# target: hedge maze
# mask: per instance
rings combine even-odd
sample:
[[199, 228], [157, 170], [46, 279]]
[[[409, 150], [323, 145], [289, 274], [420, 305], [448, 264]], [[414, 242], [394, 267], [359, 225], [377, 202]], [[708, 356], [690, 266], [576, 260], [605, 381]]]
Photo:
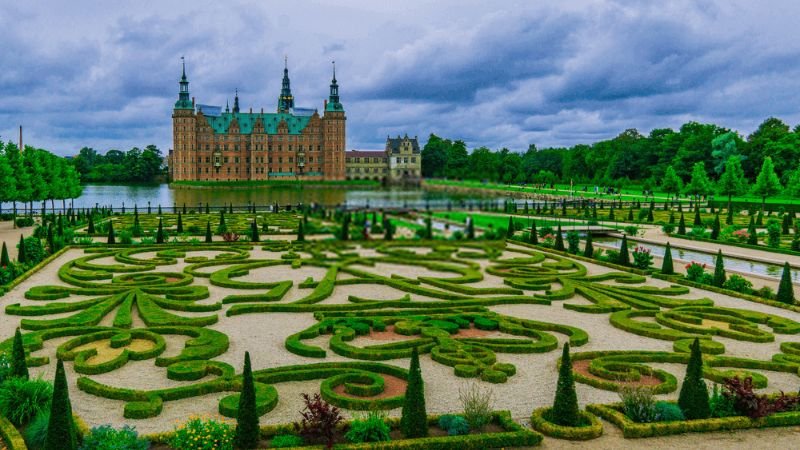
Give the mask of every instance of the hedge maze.
[[[351, 243], [326, 240], [299, 242], [265, 240], [259, 243], [172, 244], [73, 248], [44, 268], [52, 273], [48, 282], [24, 282], [4, 297], [4, 313], [21, 327], [30, 366], [47, 365], [54, 356], [69, 362], [81, 391], [94, 396], [118, 401], [125, 419], [158, 417], [166, 402], [218, 394], [218, 413], [235, 418], [242, 381], [239, 368], [220, 360], [235, 344], [252, 352], [284, 352], [292, 363], [254, 369], [258, 413], [267, 414], [279, 404], [281, 383], [315, 380], [325, 400], [351, 410], [392, 409], [402, 405], [408, 358], [415, 346], [423, 357], [447, 368], [452, 383], [467, 379], [496, 384], [508, 383], [521, 375], [554, 378], [556, 373], [530, 374], [517, 362], [544, 357], [556, 361], [559, 342], [570, 342], [575, 380], [600, 390], [615, 391], [625, 384], [646, 382], [661, 394], [677, 390], [676, 375], [653, 364], [687, 364], [691, 342], [699, 337], [704, 356], [703, 377], [716, 383], [733, 375], [752, 376], [757, 387], [768, 387], [770, 371], [797, 375], [800, 368], [800, 343], [782, 340], [800, 332], [800, 323], [785, 314], [759, 312], [742, 299], [738, 307], [718, 306], [698, 290], [656, 282], [639, 274], [583, 263], [577, 258], [512, 241], [371, 241]], [[286, 326], [282, 347], [264, 348], [218, 325], [238, 322], [244, 315], [303, 317], [302, 326]], [[607, 316], [607, 324], [635, 340], [669, 341], [673, 351], [600, 349], [580, 350], [593, 339], [583, 319]], [[122, 378], [111, 384], [98, 377], [116, 372], [132, 361], [150, 361], [151, 370], [163, 373], [165, 388], [130, 389]], [[781, 335], [780, 352], [764, 360], [729, 355], [725, 343], [734, 341], [767, 349]], [[501, 305], [566, 310], [571, 320], [547, 321], [546, 316], [519, 317], [495, 310]], [[276, 230], [295, 230], [300, 217], [292, 213], [264, 214]], [[213, 214], [182, 214], [183, 227], [205, 224]], [[8, 329], [0, 351], [10, 351], [13, 327]], [[186, 339], [182, 349], [168, 348], [176, 335]], [[140, 215], [141, 226], [149, 227], [154, 215]], [[124, 229], [132, 214], [116, 218]]]

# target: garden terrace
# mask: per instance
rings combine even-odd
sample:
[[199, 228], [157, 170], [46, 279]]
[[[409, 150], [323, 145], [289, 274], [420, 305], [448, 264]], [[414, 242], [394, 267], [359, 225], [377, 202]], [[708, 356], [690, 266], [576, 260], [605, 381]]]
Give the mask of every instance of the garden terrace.
[[144, 433], [170, 431], [170, 423], [191, 413], [235, 416], [242, 383], [241, 364], [245, 350], [252, 355], [257, 411], [263, 424], [291, 423], [301, 408], [299, 392], [320, 392], [326, 400], [349, 411], [383, 409], [396, 416], [403, 401], [412, 347], [419, 350], [429, 411], [438, 414], [459, 412], [458, 389], [470, 381], [493, 389], [496, 409], [508, 409], [516, 420], [528, 419], [533, 410], [551, 404], [561, 344], [569, 341], [581, 403], [614, 403], [620, 384], [650, 384], [664, 397], [674, 399], [687, 364], [690, 340], [699, 336], [704, 355], [703, 377], [715, 383], [733, 375], [752, 376], [759, 389], [795, 391], [798, 386], [800, 314], [716, 292], [675, 284], [622, 268], [515, 241], [412, 240], [348, 242], [317, 240], [304, 242], [271, 242], [72, 247], [64, 250], [5, 293], [0, 324], [5, 331], [0, 351], [11, 351], [13, 329], [20, 326], [33, 374], [51, 374], [57, 356], [66, 362], [74, 410], [89, 424], [132, 424]]

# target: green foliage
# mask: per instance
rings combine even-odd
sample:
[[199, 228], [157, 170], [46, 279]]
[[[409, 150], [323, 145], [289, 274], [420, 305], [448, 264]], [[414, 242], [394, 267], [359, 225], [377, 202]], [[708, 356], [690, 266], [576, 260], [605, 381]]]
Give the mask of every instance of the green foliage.
[[118, 429], [114, 428], [109, 425], [100, 425], [102, 426], [93, 427], [88, 435], [84, 436], [80, 450], [146, 450], [151, 446], [146, 439], [140, 438], [135, 428], [128, 425]]
[[211, 230], [210, 221], [208, 221], [207, 224], [205, 235], [205, 241], [206, 243], [210, 243], [214, 241], [213, 240]]
[[654, 421], [661, 422], [685, 420], [685, 416], [679, 406], [673, 403], [662, 401], [657, 401], [654, 405], [655, 414]]
[[661, 185], [661, 189], [668, 194], [676, 195], [680, 193], [682, 189], [683, 183], [681, 179], [677, 174], [674, 168], [670, 164], [666, 169]]
[[707, 387], [703, 378], [703, 361], [699, 341], [696, 337], [691, 347], [691, 353], [686, 373], [679, 397], [678, 404], [683, 412], [687, 419], [704, 419], [710, 417], [709, 397]]
[[715, 262], [715, 268], [711, 284], [717, 287], [722, 287], [724, 284], [727, 278], [724, 265], [724, 261], [723, 256], [721, 250], [718, 251]]
[[154, 145], [149, 145], [142, 149], [134, 147], [126, 152], [115, 150], [110, 150], [104, 155], [91, 148], [83, 147], [73, 161], [77, 173], [84, 182], [152, 182], [164, 173], [163, 158], [160, 149]]
[[616, 262], [618, 264], [626, 267], [631, 265], [628, 247], [627, 239], [627, 235], [623, 234], [620, 247], [618, 258]]
[[174, 433], [169, 441], [169, 445], [174, 449], [189, 450], [232, 450], [234, 447], [234, 430], [232, 426], [224, 422], [213, 419], [204, 419], [197, 417], [191, 417], [183, 424], [175, 428]]
[[668, 241], [665, 248], [665, 253], [664, 257], [662, 261], [661, 273], [665, 275], [674, 275], [674, 266], [672, 258], [671, 247]]
[[584, 251], [583, 256], [587, 258], [592, 258], [594, 254], [594, 249], [592, 239], [592, 234], [591, 232], [587, 232], [586, 241], [584, 247]]
[[782, 189], [779, 178], [775, 172], [773, 162], [771, 157], [768, 156], [764, 158], [762, 166], [753, 186], [753, 194], [754, 194], [762, 198], [762, 211], [764, 210], [765, 198], [778, 194]]
[[44, 445], [45, 450], [77, 450], [77, 439], [75, 426], [73, 421], [72, 410], [70, 402], [66, 377], [62, 360], [58, 359], [52, 397], [47, 437]]
[[259, 440], [259, 421], [258, 414], [256, 410], [256, 394], [250, 360], [249, 352], [245, 352], [245, 357], [243, 375], [242, 389], [239, 399], [237, 421], [235, 432], [235, 445], [239, 448], [245, 449], [256, 447]]
[[401, 423], [400, 427], [403, 434], [406, 438], [417, 438], [427, 436], [428, 432], [427, 417], [424, 392], [424, 384], [421, 373], [419, 361], [419, 354], [416, 346], [414, 347], [411, 354], [411, 359], [408, 380], [405, 397], [402, 409]]
[[722, 288], [745, 294], [751, 294], [753, 291], [751, 282], [743, 277], [737, 274], [733, 274], [723, 283]]
[[735, 407], [735, 398], [730, 395], [725, 395], [723, 390], [720, 385], [714, 384], [712, 391], [709, 398], [710, 417], [719, 418], [735, 416], [737, 415]]
[[[163, 227], [163, 222], [161, 218], [159, 218], [159, 220], [156, 235], [156, 243], [159, 244], [163, 244], [165, 241], [165, 235]], [[180, 218], [180, 214], [179, 212], [179, 216]]]
[[[304, 227], [305, 227], [304, 223], [301, 219], [298, 224], [298, 228], [297, 239], [298, 242], [304, 242], [305, 240], [305, 232]], [[391, 241], [391, 238], [387, 239]]]
[[468, 422], [465, 417], [460, 415], [447, 414], [440, 416], [438, 423], [439, 427], [447, 432], [449, 436], [465, 435], [470, 432], [470, 427]]
[[294, 435], [289, 434], [275, 435], [270, 441], [270, 448], [283, 448], [300, 447], [304, 445], [304, 441], [302, 437]]
[[682, 235], [686, 235], [686, 229], [685, 218], [683, 212], [681, 212], [680, 219], [679, 221], [677, 234]]
[[11, 263], [7, 247], [5, 240], [2, 245], [2, 251], [0, 254], [0, 267], [6, 267], [10, 265]]
[[470, 430], [481, 430], [490, 423], [492, 416], [493, 393], [490, 387], [483, 388], [476, 383], [470, 383], [459, 388], [459, 398], [463, 411], [463, 415], [469, 425]]
[[656, 415], [655, 401], [652, 390], [648, 387], [631, 385], [632, 386], [624, 386], [619, 390], [619, 394], [622, 401], [624, 414], [633, 421], [639, 423], [649, 423], [655, 421]]
[[26, 354], [24, 348], [22, 336], [20, 329], [18, 327], [15, 332], [13, 343], [10, 376], [21, 378], [26, 380], [29, 379], [29, 373], [26, 360]]
[[7, 417], [15, 426], [23, 426], [39, 413], [48, 409], [53, 392], [53, 385], [41, 379], [31, 379], [12, 377], [0, 384], [0, 415]]
[[579, 248], [580, 240], [580, 235], [576, 230], [572, 230], [567, 233], [566, 238], [568, 245], [568, 252], [574, 254], [578, 254], [580, 250]]
[[781, 226], [776, 219], [770, 219], [767, 225], [767, 245], [772, 248], [777, 248], [780, 246], [781, 238]]
[[555, 240], [554, 249], [560, 251], [565, 251], [565, 248], [563, 240], [563, 235], [560, 223], [559, 223], [557, 227], [557, 230], [555, 234]]
[[554, 402], [550, 415], [550, 420], [557, 425], [566, 426], [579, 426], [581, 421], [572, 371], [572, 365], [569, 350], [569, 343], [565, 343], [563, 349], [561, 361], [559, 368], [559, 374]]
[[776, 298], [779, 301], [786, 304], [794, 304], [795, 302], [794, 290], [791, 278], [791, 268], [788, 262], [785, 261]]
[[390, 429], [386, 422], [386, 418], [385, 413], [375, 411], [371, 411], [364, 417], [353, 420], [350, 424], [350, 430], [344, 435], [348, 442], [355, 443], [384, 442], [390, 441]]
[[26, 427], [25, 427], [23, 436], [28, 449], [35, 450], [43, 448], [47, 437], [47, 432], [50, 416], [49, 411], [45, 409], [36, 414]]
[[112, 245], [116, 243], [115, 235], [113, 225], [113, 221], [109, 219], [108, 224], [107, 244]]

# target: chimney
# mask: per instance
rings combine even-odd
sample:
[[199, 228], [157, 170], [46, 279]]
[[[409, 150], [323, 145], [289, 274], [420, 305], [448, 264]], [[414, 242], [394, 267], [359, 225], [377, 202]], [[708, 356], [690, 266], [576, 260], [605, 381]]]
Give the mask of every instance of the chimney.
[[23, 143], [23, 136], [22, 127], [20, 124], [19, 131], [19, 150], [22, 151], [24, 150]]

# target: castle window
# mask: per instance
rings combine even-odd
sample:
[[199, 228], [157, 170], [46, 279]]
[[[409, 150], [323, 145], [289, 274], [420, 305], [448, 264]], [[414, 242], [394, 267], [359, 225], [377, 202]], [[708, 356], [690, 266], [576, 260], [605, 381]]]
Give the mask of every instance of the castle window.
[[289, 157], [288, 160], [289, 163], [292, 163], [293, 161], [293, 157]]

